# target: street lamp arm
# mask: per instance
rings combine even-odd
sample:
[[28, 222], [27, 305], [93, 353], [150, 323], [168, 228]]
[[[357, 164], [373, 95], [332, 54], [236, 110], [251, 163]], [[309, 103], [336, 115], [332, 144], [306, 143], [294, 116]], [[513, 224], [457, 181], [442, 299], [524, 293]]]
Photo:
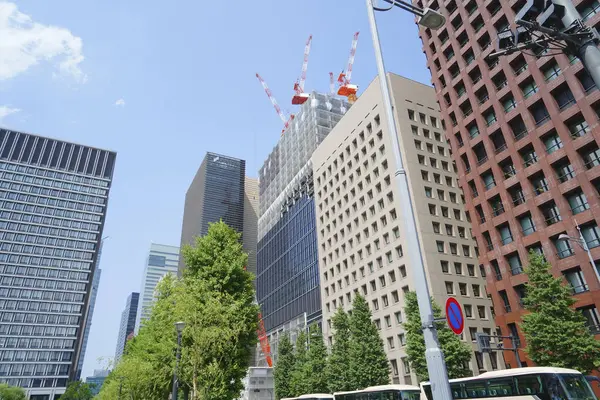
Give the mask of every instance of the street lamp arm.
[[378, 11], [387, 11], [391, 10], [393, 6], [395, 6], [404, 10], [412, 13], [420, 17], [424, 16], [425, 12], [424, 10], [405, 1], [401, 0], [383, 0], [388, 3], [392, 5], [386, 9], [379, 8], [374, 6], [373, 8]]

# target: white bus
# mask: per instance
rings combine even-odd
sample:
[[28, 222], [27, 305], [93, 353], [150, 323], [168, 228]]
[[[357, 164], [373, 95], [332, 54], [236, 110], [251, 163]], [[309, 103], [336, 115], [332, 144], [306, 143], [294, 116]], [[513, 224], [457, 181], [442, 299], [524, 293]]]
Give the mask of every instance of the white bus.
[[335, 400], [420, 400], [421, 391], [419, 387], [406, 385], [382, 385], [380, 386], [374, 386], [364, 389], [355, 391], [339, 392], [334, 393]]
[[334, 400], [334, 396], [330, 394], [304, 394], [306, 395], [302, 395], [297, 398], [299, 400]]
[[[576, 370], [550, 367], [528, 367], [521, 368], [487, 372], [475, 377], [456, 379], [450, 380], [451, 391], [454, 400], [499, 398], [523, 400], [527, 399], [542, 400], [597, 400], [597, 399], [585, 376]], [[426, 381], [420, 385], [427, 400], [433, 400], [430, 383]]]

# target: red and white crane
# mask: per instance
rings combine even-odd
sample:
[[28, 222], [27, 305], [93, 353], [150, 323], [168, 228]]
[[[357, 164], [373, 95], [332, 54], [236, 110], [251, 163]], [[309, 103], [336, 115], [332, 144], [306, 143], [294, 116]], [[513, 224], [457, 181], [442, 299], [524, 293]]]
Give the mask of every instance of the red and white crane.
[[359, 32], [356, 32], [354, 35], [347, 68], [339, 75], [338, 80], [341, 86], [338, 91], [338, 95], [347, 97], [349, 102], [353, 103], [357, 98], [356, 94], [358, 90], [358, 86], [351, 84], [352, 69], [354, 63], [358, 40]]
[[294, 118], [294, 115], [291, 115], [288, 120], [284, 114], [273, 95], [270, 89], [262, 77], [256, 72], [256, 76], [260, 82], [274, 107], [277, 113], [284, 124], [284, 129], [281, 131], [284, 132], [288, 128], [291, 122]]
[[294, 84], [294, 89], [295, 93], [292, 99], [292, 105], [300, 105], [306, 102], [310, 95], [304, 92], [304, 87], [306, 80], [306, 75], [308, 63], [312, 40], [312, 35], [310, 35], [307, 41], [305, 46], [303, 62], [300, 79]]

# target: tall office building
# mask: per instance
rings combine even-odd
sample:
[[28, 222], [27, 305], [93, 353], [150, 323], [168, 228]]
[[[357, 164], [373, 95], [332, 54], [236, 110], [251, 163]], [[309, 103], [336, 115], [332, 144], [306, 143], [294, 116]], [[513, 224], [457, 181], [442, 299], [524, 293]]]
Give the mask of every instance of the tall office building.
[[117, 339], [114, 361], [115, 365], [118, 363], [122, 356], [127, 342], [134, 333], [138, 311], [139, 293], [133, 292], [128, 296], [125, 307], [121, 315], [120, 327]]
[[[496, 322], [502, 334], [519, 336], [521, 348], [526, 345], [518, 324], [524, 312], [521, 300], [525, 293], [526, 275], [522, 273], [530, 250], [542, 252], [551, 265], [553, 274], [564, 278], [573, 288], [577, 309], [584, 314], [593, 333], [600, 334], [600, 285], [593, 269], [600, 267], [600, 233], [599, 222], [600, 160], [598, 120], [600, 113], [600, 93], [579, 61], [556, 52], [539, 50], [537, 54], [519, 53], [491, 61], [486, 57], [495, 50], [497, 32], [514, 25], [515, 14], [524, 5], [523, 1], [433, 1], [422, 5], [439, 9], [447, 18], [446, 25], [437, 31], [421, 30], [423, 45], [452, 148], [465, 194], [468, 211], [474, 220], [473, 230], [482, 250], [478, 261], [488, 271], [487, 288], [496, 306]], [[588, 24], [598, 27], [598, 2], [575, 0], [574, 3]], [[562, 233], [578, 238], [577, 222], [596, 262], [591, 266], [584, 251], [575, 244], [556, 240]], [[504, 354], [510, 367], [516, 365], [513, 354], [508, 352]], [[520, 357], [530, 363], [522, 351]]]
[[180, 247], [152, 243], [150, 249], [145, 266], [140, 291], [140, 298], [138, 304], [137, 318], [135, 324], [135, 331], [137, 335], [139, 328], [143, 325], [143, 321], [149, 318], [152, 306], [155, 300], [155, 290], [157, 285], [162, 278], [169, 273], [177, 277], [180, 254]]
[[[370, 305], [375, 325], [379, 329], [390, 362], [393, 382], [407, 384], [418, 383], [406, 357], [406, 337], [403, 329], [405, 292], [414, 290], [413, 272], [404, 255], [405, 246], [404, 217], [398, 205], [399, 192], [394, 175], [396, 167], [378, 79], [376, 78], [313, 154], [314, 177], [324, 334], [331, 341], [332, 331], [331, 318], [339, 306], [349, 310], [357, 292], [364, 296]], [[466, 320], [462, 339], [471, 344], [477, 332], [491, 332], [495, 328], [490, 301], [485, 294], [485, 272], [477, 267], [477, 248], [472, 236], [449, 150], [444, 137], [434, 90], [430, 87], [393, 74], [389, 74], [401, 149], [410, 186], [427, 277], [432, 297], [442, 306], [449, 297], [456, 297], [463, 306]], [[470, 369], [476, 373], [503, 367], [502, 358], [495, 353], [485, 357], [474, 346]]]
[[90, 385], [90, 389], [93, 395], [98, 395], [105, 381], [110, 373], [110, 370], [94, 370], [93, 376], [86, 377], [85, 382]]
[[[245, 161], [235, 158], [211, 152], [207, 152], [186, 194], [181, 239], [181, 246], [188, 244], [194, 245], [196, 237], [206, 235], [210, 223], [222, 221], [242, 234], [242, 239], [244, 250], [249, 253], [248, 270], [255, 273], [256, 269], [256, 224], [258, 199], [257, 188], [257, 179], [245, 177]], [[183, 257], [178, 264], [180, 275], [185, 267]], [[244, 229], [251, 230], [247, 233]]]
[[[259, 238], [257, 254], [257, 296], [273, 355], [276, 361], [278, 337], [286, 330], [294, 336], [296, 331], [312, 323], [320, 323], [321, 315], [315, 211], [311, 156], [317, 147], [342, 117], [350, 105], [332, 96], [313, 92], [297, 114], [292, 124], [285, 132], [265, 161], [260, 171], [260, 216], [258, 224]], [[259, 365], [264, 364], [264, 355], [258, 352], [261, 357], [258, 361]]]
[[98, 250], [100, 244], [116, 155], [112, 152], [24, 133], [0, 129], [0, 361], [0, 382], [24, 387], [32, 400], [48, 400], [56, 398], [64, 391], [68, 380], [76, 377], [89, 310], [90, 294]]

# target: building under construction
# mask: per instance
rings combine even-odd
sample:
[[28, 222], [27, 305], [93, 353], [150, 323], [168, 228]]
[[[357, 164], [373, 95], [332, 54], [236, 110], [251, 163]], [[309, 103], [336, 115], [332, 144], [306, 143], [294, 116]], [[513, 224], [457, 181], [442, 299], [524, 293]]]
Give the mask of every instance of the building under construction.
[[259, 173], [259, 213], [257, 257], [257, 300], [260, 306], [267, 335], [270, 340], [273, 358], [277, 357], [277, 338], [282, 331], [302, 329], [308, 324], [320, 321], [321, 307], [318, 266], [316, 225], [312, 185], [312, 166], [309, 162], [313, 152], [350, 107], [346, 101], [332, 95], [312, 92], [286, 128], [279, 141], [265, 161]]

